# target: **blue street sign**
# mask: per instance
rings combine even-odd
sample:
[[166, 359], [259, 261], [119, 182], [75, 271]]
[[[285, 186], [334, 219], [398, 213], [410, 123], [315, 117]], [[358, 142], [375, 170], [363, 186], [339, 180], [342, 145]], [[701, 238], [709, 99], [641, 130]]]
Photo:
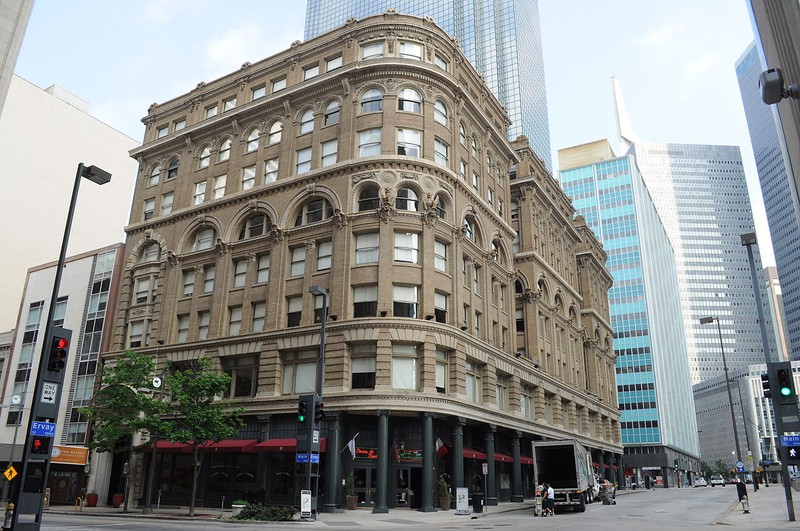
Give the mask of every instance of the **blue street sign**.
[[800, 446], [800, 435], [781, 435], [781, 445], [786, 447], [793, 446]]
[[30, 435], [34, 436], [47, 437], [54, 437], [56, 428], [56, 424], [47, 422], [33, 421], [31, 425]]
[[[296, 453], [296, 463], [308, 463], [308, 453]], [[311, 463], [319, 463], [319, 454], [315, 453], [311, 453]]]

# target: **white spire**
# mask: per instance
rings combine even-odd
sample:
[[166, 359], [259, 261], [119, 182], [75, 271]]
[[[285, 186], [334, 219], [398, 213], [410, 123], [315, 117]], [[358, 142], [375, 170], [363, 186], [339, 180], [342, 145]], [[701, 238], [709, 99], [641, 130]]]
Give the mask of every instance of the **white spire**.
[[627, 153], [634, 143], [640, 140], [633, 131], [623, 99], [619, 81], [616, 76], [612, 76], [612, 89], [614, 100], [616, 122], [620, 145], [620, 153]]

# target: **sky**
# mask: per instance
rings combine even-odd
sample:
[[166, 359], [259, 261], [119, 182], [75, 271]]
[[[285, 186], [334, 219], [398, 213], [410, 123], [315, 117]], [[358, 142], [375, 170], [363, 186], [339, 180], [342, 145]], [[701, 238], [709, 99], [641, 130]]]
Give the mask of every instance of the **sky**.
[[[740, 146], [748, 182], [763, 265], [775, 264], [734, 65], [754, 37], [746, 0], [687, 0], [653, 1], [631, 0], [539, 0], [553, 162], [557, 162], [557, 150], [604, 138], [618, 146], [610, 77], [619, 79], [633, 130], [644, 141], [730, 145]], [[113, 0], [36, 0], [14, 73], [43, 89], [56, 83], [89, 103], [91, 114], [141, 143], [145, 129], [141, 121], [151, 103], [162, 102], [192, 90], [201, 80], [207, 82], [239, 69], [243, 62], [255, 62], [289, 48], [292, 42], [303, 39], [306, 2], [267, 0]]]

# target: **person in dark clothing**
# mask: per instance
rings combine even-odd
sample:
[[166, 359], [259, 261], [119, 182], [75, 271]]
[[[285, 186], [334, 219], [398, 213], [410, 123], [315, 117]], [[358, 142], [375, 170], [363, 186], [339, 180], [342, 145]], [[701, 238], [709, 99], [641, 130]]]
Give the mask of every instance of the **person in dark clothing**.
[[744, 513], [749, 513], [749, 502], [747, 494], [746, 484], [739, 479], [741, 478], [737, 478], [736, 481], [737, 494], [740, 502], [742, 503]]

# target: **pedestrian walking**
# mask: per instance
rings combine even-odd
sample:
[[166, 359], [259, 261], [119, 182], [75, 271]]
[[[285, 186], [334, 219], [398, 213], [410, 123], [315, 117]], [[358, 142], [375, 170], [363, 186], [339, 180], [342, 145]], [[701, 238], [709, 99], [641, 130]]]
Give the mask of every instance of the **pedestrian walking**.
[[736, 482], [737, 494], [740, 502], [741, 502], [744, 514], [749, 514], [750, 510], [749, 504], [749, 500], [747, 494], [746, 484], [737, 477]]

